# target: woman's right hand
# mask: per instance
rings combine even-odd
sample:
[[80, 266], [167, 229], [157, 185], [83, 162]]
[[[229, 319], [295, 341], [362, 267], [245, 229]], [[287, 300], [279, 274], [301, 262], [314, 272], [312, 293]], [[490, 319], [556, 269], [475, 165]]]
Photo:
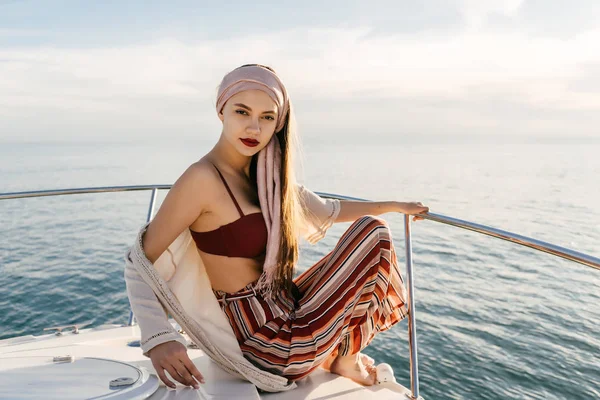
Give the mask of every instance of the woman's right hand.
[[166, 377], [165, 370], [168, 371], [172, 378], [184, 385], [193, 387], [197, 390], [199, 387], [197, 381], [201, 383], [205, 382], [203, 377], [188, 356], [186, 347], [178, 341], [169, 341], [158, 345], [151, 349], [148, 354], [157, 373], [162, 382], [173, 389], [177, 386]]

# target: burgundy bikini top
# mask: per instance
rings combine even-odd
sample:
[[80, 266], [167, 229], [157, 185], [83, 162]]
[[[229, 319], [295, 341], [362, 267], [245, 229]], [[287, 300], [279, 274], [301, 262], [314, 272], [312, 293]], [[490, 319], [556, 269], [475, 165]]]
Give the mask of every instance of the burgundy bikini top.
[[204, 232], [197, 232], [190, 229], [191, 234], [198, 248], [204, 252], [212, 254], [231, 257], [255, 258], [264, 254], [266, 250], [268, 235], [268, 231], [261, 212], [244, 215], [225, 179], [216, 166], [214, 166], [223, 182], [240, 215], [240, 218], [228, 224], [221, 226], [215, 230]]

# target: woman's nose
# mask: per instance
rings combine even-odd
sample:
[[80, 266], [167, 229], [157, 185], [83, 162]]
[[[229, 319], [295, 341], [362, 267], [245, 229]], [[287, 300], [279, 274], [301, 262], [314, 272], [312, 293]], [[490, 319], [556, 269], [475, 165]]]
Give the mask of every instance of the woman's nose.
[[254, 133], [260, 133], [260, 125], [258, 120], [252, 119], [248, 127], [247, 128], [248, 131]]

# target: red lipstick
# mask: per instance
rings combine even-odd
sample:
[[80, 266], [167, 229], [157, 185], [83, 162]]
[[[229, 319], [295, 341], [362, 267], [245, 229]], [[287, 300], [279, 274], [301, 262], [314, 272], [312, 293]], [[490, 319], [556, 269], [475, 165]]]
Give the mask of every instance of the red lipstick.
[[259, 143], [259, 142], [253, 139], [245, 138], [241, 138], [243, 139], [240, 139], [246, 146], [251, 147], [256, 147]]

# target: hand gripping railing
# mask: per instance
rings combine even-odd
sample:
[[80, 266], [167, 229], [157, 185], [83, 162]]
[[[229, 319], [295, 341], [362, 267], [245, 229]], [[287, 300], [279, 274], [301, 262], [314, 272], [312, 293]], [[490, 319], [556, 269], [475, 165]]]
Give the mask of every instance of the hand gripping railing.
[[[600, 259], [576, 251], [513, 233], [486, 226], [433, 213], [427, 213], [418, 215], [425, 219], [477, 232], [525, 246], [544, 252], [600, 270]], [[414, 283], [411, 234], [410, 215], [404, 215], [406, 262], [406, 270], [409, 307], [409, 341], [411, 386], [412, 398], [416, 399], [420, 398], [419, 393], [418, 364], [414, 295]], [[155, 204], [158, 190], [171, 188], [171, 185], [142, 185], [138, 186], [122, 186], [81, 188], [8, 193], [0, 194], [0, 200], [75, 194], [152, 190], [146, 223], [150, 221], [154, 212]], [[367, 201], [363, 199], [321, 192], [315, 192], [322, 197], [342, 200]], [[128, 325], [132, 326], [135, 322], [133, 313], [131, 310]]]

